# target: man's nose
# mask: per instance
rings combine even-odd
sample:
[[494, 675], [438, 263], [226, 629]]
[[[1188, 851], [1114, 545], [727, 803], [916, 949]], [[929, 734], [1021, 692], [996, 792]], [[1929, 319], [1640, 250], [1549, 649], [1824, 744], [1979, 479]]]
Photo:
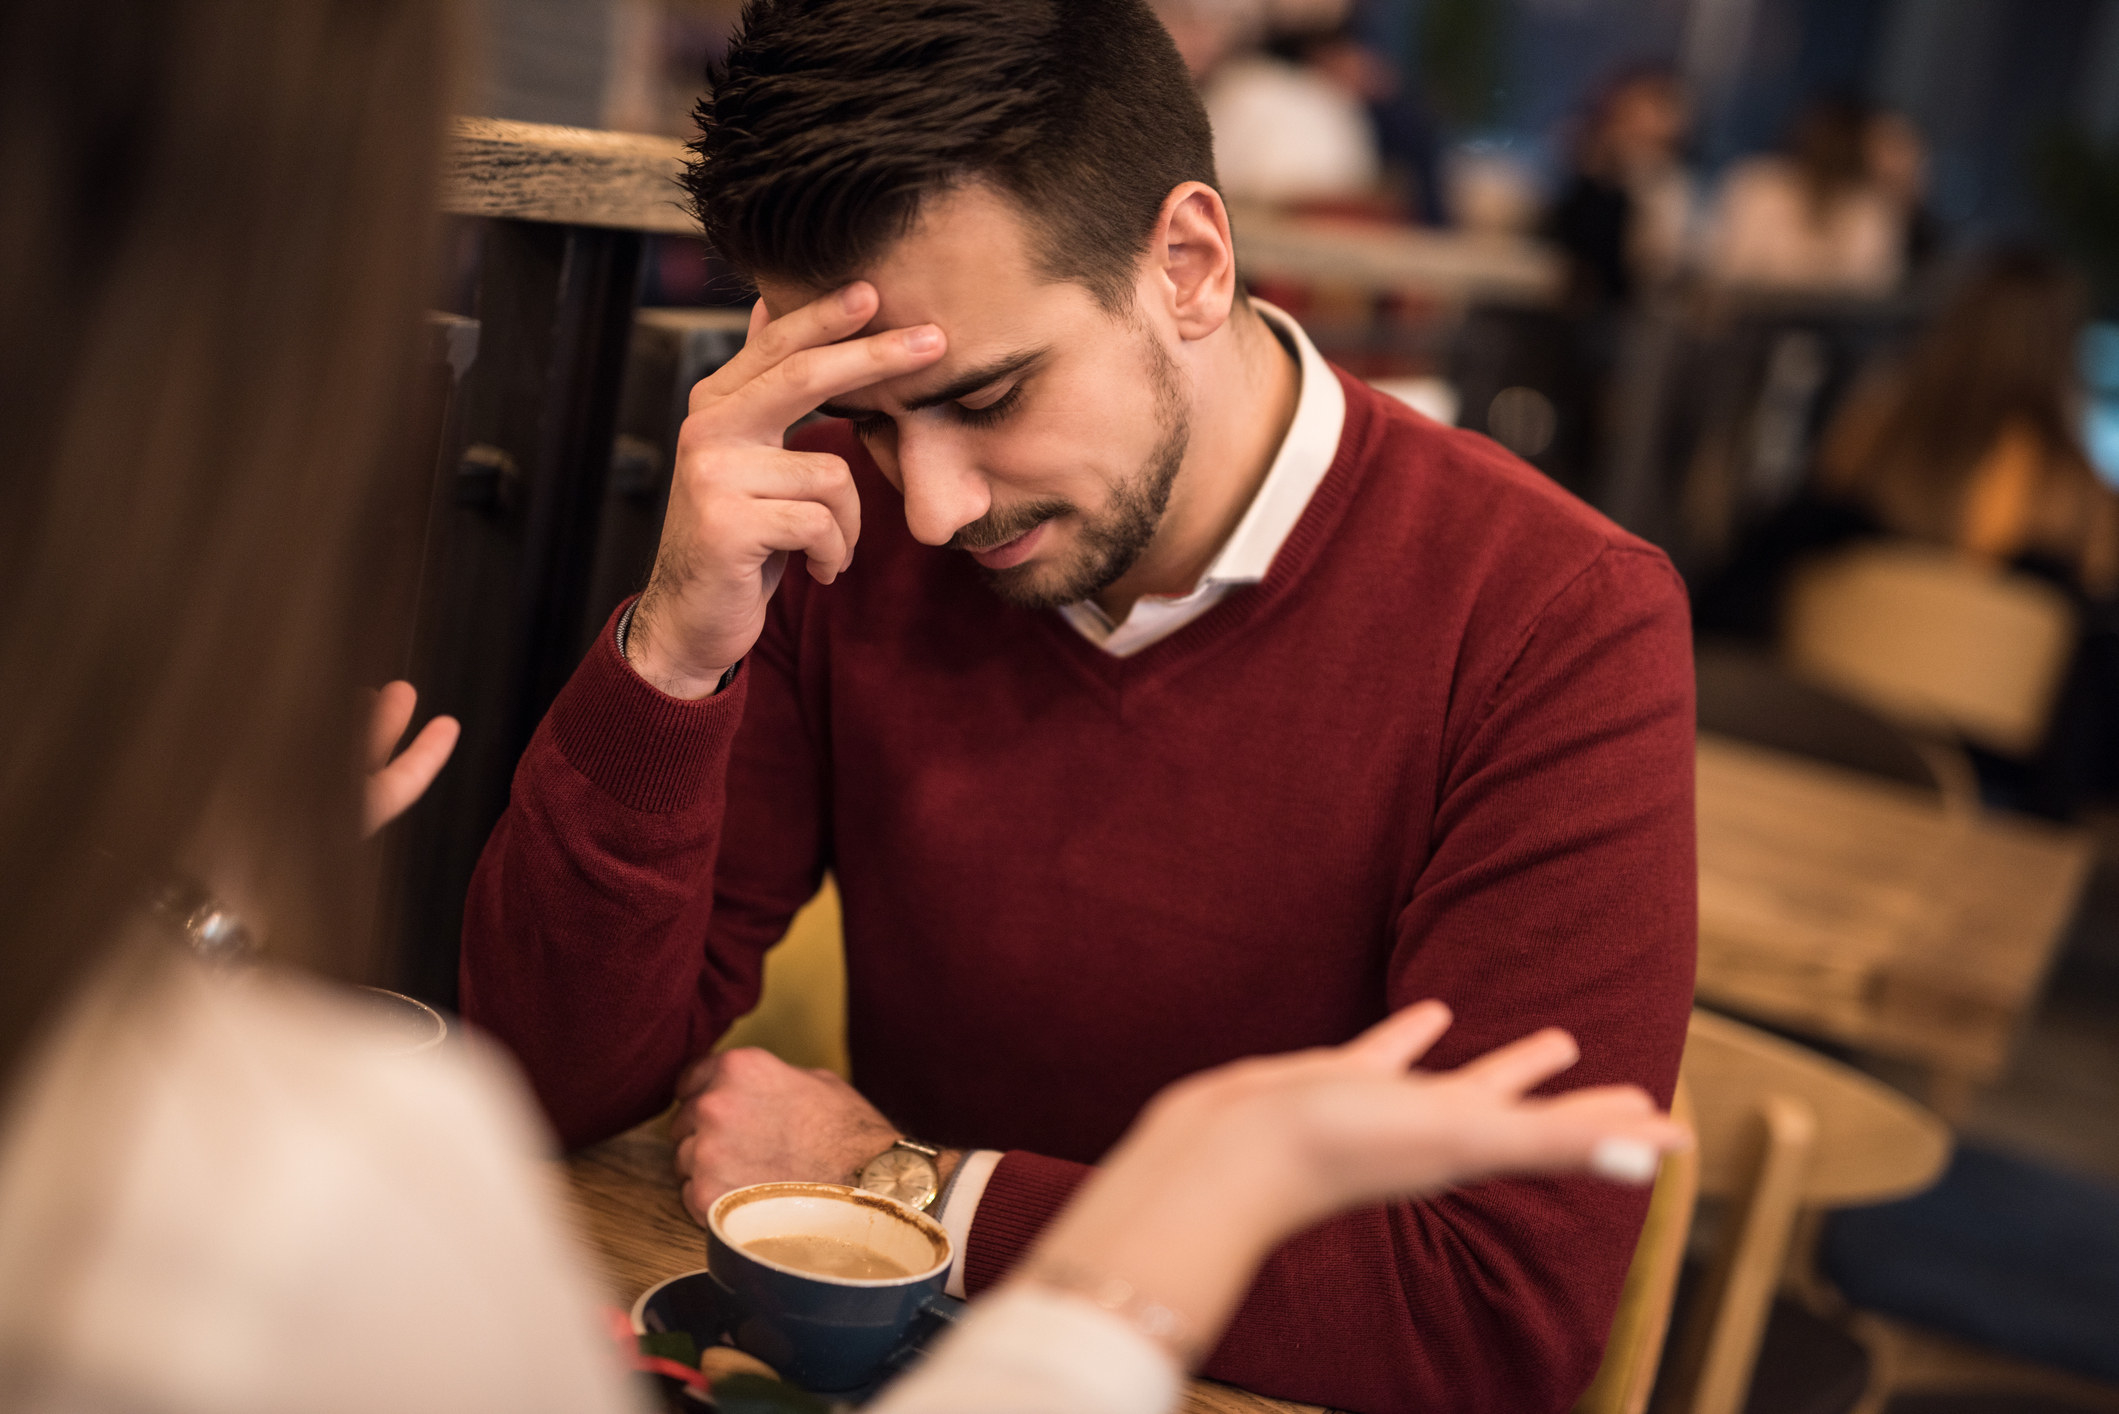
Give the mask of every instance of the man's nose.
[[933, 546], [944, 546], [958, 530], [984, 516], [992, 503], [988, 481], [960, 442], [940, 429], [906, 428], [901, 424], [898, 440], [898, 463], [908, 527], [917, 541]]

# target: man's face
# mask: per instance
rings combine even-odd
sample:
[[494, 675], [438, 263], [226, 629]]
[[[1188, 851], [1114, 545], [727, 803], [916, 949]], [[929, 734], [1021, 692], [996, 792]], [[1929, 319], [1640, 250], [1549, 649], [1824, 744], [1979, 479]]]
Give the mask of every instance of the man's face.
[[[932, 367], [837, 398], [821, 411], [850, 419], [885, 476], [903, 494], [908, 525], [917, 540], [971, 552], [1001, 596], [1022, 605], [1048, 607], [1086, 598], [1119, 579], [1147, 548], [1161, 522], [1186, 450], [1190, 390], [1160, 338], [1137, 315], [1108, 313], [1082, 285], [1050, 281], [1037, 271], [1024, 222], [1011, 203], [981, 186], [929, 200], [917, 226], [860, 276], [877, 287], [881, 306], [863, 334], [929, 322], [944, 330], [948, 351]], [[771, 315], [781, 317], [824, 292], [761, 280], [760, 289]]]

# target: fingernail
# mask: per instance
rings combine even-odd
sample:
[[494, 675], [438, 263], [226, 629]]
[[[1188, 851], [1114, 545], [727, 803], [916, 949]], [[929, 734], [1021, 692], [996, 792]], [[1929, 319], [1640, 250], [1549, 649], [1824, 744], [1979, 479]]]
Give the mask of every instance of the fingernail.
[[1645, 1185], [1654, 1181], [1659, 1165], [1659, 1155], [1654, 1147], [1642, 1141], [1622, 1138], [1608, 1138], [1599, 1142], [1592, 1150], [1588, 1167], [1592, 1173], [1612, 1181], [1635, 1185]]
[[850, 314], [858, 311], [861, 307], [863, 298], [861, 284], [855, 283], [847, 286], [839, 292], [838, 299], [843, 311]]
[[904, 339], [905, 345], [911, 352], [920, 353], [933, 351], [941, 345], [941, 331], [933, 326], [921, 326], [906, 332]]

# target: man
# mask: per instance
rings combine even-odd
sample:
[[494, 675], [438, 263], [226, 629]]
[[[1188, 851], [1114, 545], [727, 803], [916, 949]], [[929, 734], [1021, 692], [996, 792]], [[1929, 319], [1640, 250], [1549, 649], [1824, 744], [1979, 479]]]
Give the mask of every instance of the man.
[[[1439, 1069], [1550, 1022], [1581, 1041], [1570, 1085], [1633, 1080], [1668, 1101], [1689, 1007], [1694, 928], [1689, 637], [1681, 589], [1665, 561], [1478, 437], [1441, 428], [1331, 370], [1290, 318], [1241, 296], [1205, 120], [1172, 45], [1138, 0], [762, 0], [703, 102], [692, 189], [709, 235], [761, 290], [745, 351], [692, 393], [659, 559], [647, 591], [617, 614], [541, 725], [473, 886], [464, 941], [464, 1009], [515, 1048], [568, 1141], [597, 1139], [680, 1100], [678, 1161], [694, 1214], [728, 1187], [787, 1176], [863, 1182], [935, 1202], [962, 1255], [951, 1288], [975, 1293], [996, 1281], [1158, 1086], [1228, 1058], [1342, 1041], [1401, 1003], [1439, 996], [1461, 1019], [1430, 1063]], [[1639, 1194], [1563, 1179], [1499, 1183], [1325, 1223], [1278, 1252], [1206, 1373], [1264, 1392], [1352, 1409], [1562, 1410], [1594, 1373], [1645, 1205]], [[844, 901], [854, 1087], [747, 1050], [701, 1060], [757, 995], [762, 956], [829, 867]], [[817, 407], [837, 417], [782, 448], [783, 430]]]

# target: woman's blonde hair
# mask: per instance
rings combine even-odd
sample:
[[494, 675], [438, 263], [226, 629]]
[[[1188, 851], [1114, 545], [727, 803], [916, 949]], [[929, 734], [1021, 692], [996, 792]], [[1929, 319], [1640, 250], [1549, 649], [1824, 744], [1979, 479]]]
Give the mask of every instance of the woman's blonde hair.
[[419, 496], [402, 413], [428, 259], [446, 97], [449, 16], [435, 0], [20, 0], [0, 15], [0, 883], [0, 1083], [129, 931], [122, 924], [204, 844], [243, 861], [260, 926], [278, 952], [332, 974], [361, 975], [372, 966], [367, 877], [356, 842], [362, 683], [386, 663]]

